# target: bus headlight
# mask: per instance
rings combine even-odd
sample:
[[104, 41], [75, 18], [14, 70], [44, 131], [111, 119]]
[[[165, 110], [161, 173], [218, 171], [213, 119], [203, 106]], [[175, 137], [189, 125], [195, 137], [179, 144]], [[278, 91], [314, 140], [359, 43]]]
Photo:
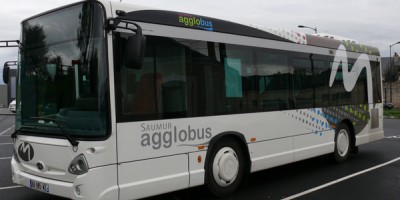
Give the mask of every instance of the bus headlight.
[[88, 172], [89, 167], [88, 166], [85, 156], [82, 154], [79, 155], [73, 159], [74, 160], [70, 163], [68, 171], [72, 174], [76, 175], [80, 175]]

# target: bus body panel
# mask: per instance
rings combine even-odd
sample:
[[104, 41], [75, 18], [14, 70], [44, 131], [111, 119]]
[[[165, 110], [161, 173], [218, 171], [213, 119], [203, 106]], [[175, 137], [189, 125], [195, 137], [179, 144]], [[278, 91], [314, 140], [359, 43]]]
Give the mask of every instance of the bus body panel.
[[334, 150], [334, 144], [335, 146], [334, 140], [335, 132], [336, 131], [332, 130], [330, 131], [326, 131], [315, 133], [304, 135], [296, 136], [293, 138], [294, 142], [295, 161], [298, 161], [317, 156], [325, 154], [332, 153]]
[[372, 128], [372, 123], [370, 123], [357, 135], [356, 136], [356, 140], [355, 145], [357, 146], [379, 140], [384, 138], [383, 124], [383, 104], [378, 104], [376, 105], [375, 105], [378, 112], [382, 112], [382, 114], [379, 114], [379, 119], [377, 119], [378, 127]]
[[[116, 152], [115, 133], [114, 136], [104, 141], [90, 142], [80, 141], [78, 150], [74, 152], [69, 142], [65, 139], [44, 138], [40, 137], [19, 135], [15, 144], [16, 151], [19, 157], [20, 164], [13, 157], [12, 164], [12, 178], [14, 183], [23, 185], [27, 187], [35, 189], [31, 182], [32, 181], [42, 184], [47, 184], [49, 188], [48, 193], [74, 199], [118, 199], [118, 190], [116, 160]], [[89, 171], [82, 175], [73, 175], [68, 170], [71, 162], [77, 155], [84, 155], [88, 163]], [[29, 152], [34, 153], [31, 161], [25, 161], [20, 157], [23, 153], [27, 154]], [[81, 195], [77, 195], [75, 191], [77, 185], [80, 187]], [[41, 171], [38, 166], [39, 162], [44, 167]]]
[[136, 199], [159, 194], [171, 191], [182, 189], [189, 187], [188, 158], [188, 154], [183, 154], [179, 155], [176, 155], [158, 158], [142, 160], [134, 162], [123, 163], [118, 165], [120, 195], [120, 199]]
[[195, 153], [189, 153], [189, 167], [190, 181], [189, 186], [192, 187], [204, 184], [205, 174], [205, 163], [207, 151], [203, 150], [204, 151], [193, 152]]
[[288, 138], [274, 139], [276, 140], [265, 141], [253, 143], [248, 144], [249, 149], [251, 158], [251, 172], [254, 172], [262, 170], [266, 168], [269, 168], [293, 162], [294, 161], [293, 144], [293, 137], [286, 137]]
[[[198, 146], [204, 145], [207, 146], [212, 137], [225, 132], [236, 132], [244, 135], [247, 143], [251, 143], [251, 138], [256, 138], [256, 142], [260, 142], [296, 136], [297, 135], [309, 134], [311, 138], [316, 138], [315, 144], [319, 142], [322, 137], [325, 142], [332, 140], [332, 133], [328, 134], [320, 134], [321, 131], [333, 130], [331, 126], [325, 126], [318, 130], [318, 134], [314, 133], [317, 129], [316, 122], [312, 122], [312, 115], [305, 116], [299, 113], [308, 113], [313, 111], [302, 109], [284, 112], [271, 112], [231, 115], [166, 120], [147, 121], [126, 123], [118, 123], [118, 146], [119, 162], [128, 162], [191, 152], [198, 151]], [[293, 145], [301, 147], [297, 144], [292, 142], [287, 144], [293, 149]], [[269, 151], [262, 150], [262, 154], [269, 153]], [[140, 154], [128, 153], [124, 152], [140, 152]], [[295, 118], [296, 113], [299, 116]], [[328, 123], [326, 119], [324, 123]], [[321, 118], [320, 121], [325, 119]]]
[[[291, 116], [302, 113], [300, 117], [305, 113], [313, 112], [305, 109], [295, 111], [260, 113], [179, 119], [121, 123], [117, 124], [118, 136], [119, 182], [121, 193], [121, 198], [125, 199], [132, 196], [136, 198], [144, 197], [150, 194], [145, 188], [162, 188], [158, 194], [204, 183], [204, 163], [207, 158], [206, 151], [198, 151], [203, 145], [206, 150], [211, 139], [219, 134], [232, 131], [243, 135], [249, 144], [250, 158], [252, 162], [251, 171], [256, 171], [292, 162], [295, 158], [293, 146], [297, 145], [300, 149], [301, 145], [293, 142], [302, 140], [295, 140], [293, 136], [304, 133], [304, 138], [317, 146], [308, 151], [318, 155], [333, 152], [333, 147], [327, 152], [326, 148], [319, 148], [318, 143], [332, 141], [332, 131], [324, 131], [323, 136], [309, 131], [311, 121], [310, 122], [297, 119]], [[256, 138], [256, 142], [251, 142], [251, 138]], [[198, 161], [200, 155], [202, 160]]]
[[[39, 190], [33, 186], [31, 182], [40, 183], [42, 187], [45, 183], [48, 187], [47, 193], [72, 199], [100, 199], [104, 200], [113, 199], [118, 199], [117, 170], [116, 165], [112, 165], [90, 169], [88, 173], [77, 177], [73, 182], [66, 182], [63, 180], [56, 180], [42, 177], [42, 176], [33, 175], [21, 170], [20, 166], [14, 158], [13, 158], [11, 162], [11, 167], [13, 176], [12, 177], [14, 183], [22, 185], [32, 189]], [[79, 188], [80, 194], [77, 194], [76, 188]], [[44, 192], [40, 188], [39, 191]]]
[[[70, 143], [65, 139], [48, 138], [32, 136], [19, 135], [14, 145], [15, 151], [20, 158], [21, 164], [21, 169], [25, 172], [47, 178], [71, 182], [77, 177], [68, 172], [69, 165], [76, 156], [83, 154], [87, 160], [89, 167], [94, 168], [117, 163], [116, 156], [116, 145], [115, 135], [104, 141], [81, 141], [75, 153]], [[28, 161], [21, 159], [21, 155], [31, 153], [32, 158]], [[42, 164], [44, 169], [40, 171], [37, 167], [38, 162]]]
[[360, 134], [356, 136], [356, 139], [355, 146], [357, 146], [368, 143], [378, 140], [383, 139], [384, 137], [384, 131], [379, 129], [372, 131], [368, 131], [367, 129], [362, 132], [365, 134]]
[[[28, 136], [24, 136], [20, 135], [15, 143], [15, 149], [20, 159], [21, 163], [19, 167], [23, 171], [30, 174], [56, 180], [62, 180], [68, 182], [72, 182], [77, 177], [69, 173], [67, 168], [74, 157], [72, 152], [72, 148], [68, 147], [71, 145], [64, 139], [60, 139], [44, 138]], [[39, 163], [43, 165], [43, 169], [39, 170], [37, 166]]]

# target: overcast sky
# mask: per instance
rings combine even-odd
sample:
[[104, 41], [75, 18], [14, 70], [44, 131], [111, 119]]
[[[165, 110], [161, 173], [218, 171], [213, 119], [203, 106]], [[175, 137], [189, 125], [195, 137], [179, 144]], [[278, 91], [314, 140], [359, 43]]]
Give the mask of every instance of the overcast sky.
[[[283, 0], [273, 1], [251, 0], [204, 0], [200, 1], [188, 0], [123, 0], [124, 3], [131, 3], [169, 10], [184, 12], [207, 16], [252, 25], [278, 28], [311, 34], [314, 30], [296, 28], [300, 24], [318, 28], [318, 32], [332, 34], [354, 39], [362, 43], [378, 47], [383, 57], [389, 57], [389, 45], [400, 41], [400, 1], [396, 0], [336, 0], [332, 1], [318, 0]], [[12, 40], [19, 39], [20, 33], [20, 23], [23, 19], [50, 9], [74, 2], [70, 0], [37, 0], [33, 1], [21, 0], [3, 1], [0, 10], [0, 40]], [[8, 48], [0, 48], [0, 75], [2, 72], [2, 67], [4, 62], [17, 59], [17, 50]], [[400, 44], [391, 48], [393, 52], [400, 52]]]

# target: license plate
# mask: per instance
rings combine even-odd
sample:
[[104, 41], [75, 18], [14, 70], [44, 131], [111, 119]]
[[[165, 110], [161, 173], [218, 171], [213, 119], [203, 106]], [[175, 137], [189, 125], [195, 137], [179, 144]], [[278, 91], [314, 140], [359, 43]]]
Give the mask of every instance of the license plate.
[[30, 180], [30, 188], [37, 190], [42, 192], [49, 193], [49, 185], [47, 184], [36, 181]]

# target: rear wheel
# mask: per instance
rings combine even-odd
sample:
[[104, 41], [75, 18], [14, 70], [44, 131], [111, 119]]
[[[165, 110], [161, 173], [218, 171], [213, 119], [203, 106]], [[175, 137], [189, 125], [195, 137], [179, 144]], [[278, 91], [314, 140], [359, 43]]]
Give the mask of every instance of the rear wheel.
[[236, 190], [238, 189], [243, 178], [245, 165], [244, 157], [243, 152], [240, 146], [233, 138], [227, 138], [217, 142], [213, 148], [210, 154], [210, 159], [207, 166], [206, 171], [207, 181], [207, 185], [209, 189], [215, 196], [222, 197], [226, 197], [232, 194]]
[[341, 163], [347, 160], [349, 156], [351, 148], [351, 141], [350, 132], [348, 126], [345, 124], [341, 124], [338, 129], [335, 136], [335, 150], [333, 154], [334, 158], [336, 162]]

